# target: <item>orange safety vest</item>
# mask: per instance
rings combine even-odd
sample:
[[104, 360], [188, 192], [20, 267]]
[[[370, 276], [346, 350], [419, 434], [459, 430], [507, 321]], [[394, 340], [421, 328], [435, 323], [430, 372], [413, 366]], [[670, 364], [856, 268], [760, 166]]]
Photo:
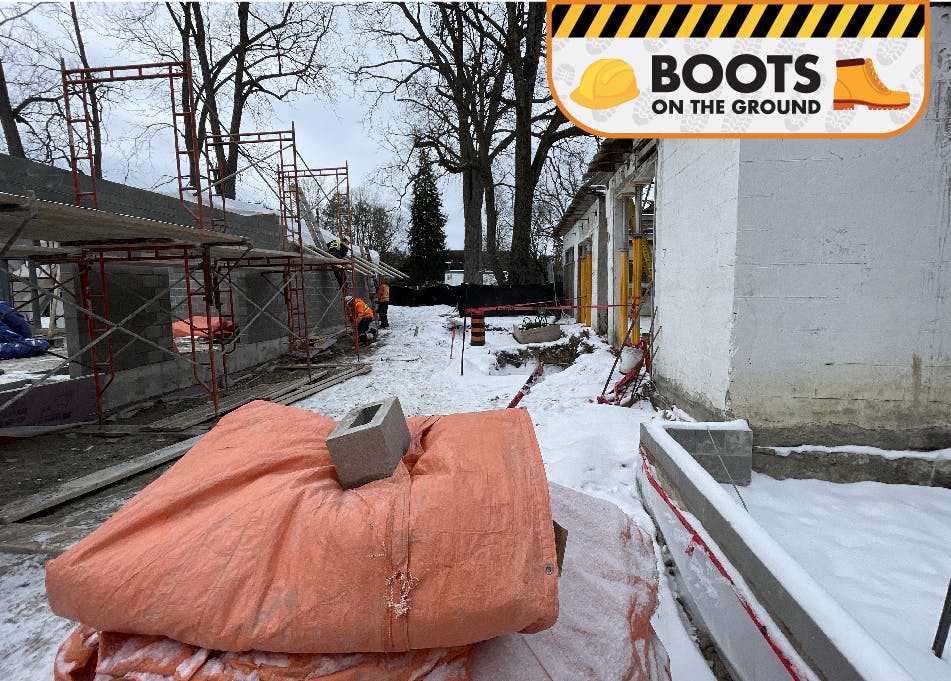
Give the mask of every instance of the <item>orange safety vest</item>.
[[373, 319], [374, 315], [372, 310], [361, 298], [354, 298], [354, 304], [355, 318], [358, 322], [363, 319]]
[[389, 303], [389, 287], [387, 283], [381, 282], [375, 295], [377, 302], [385, 303]]

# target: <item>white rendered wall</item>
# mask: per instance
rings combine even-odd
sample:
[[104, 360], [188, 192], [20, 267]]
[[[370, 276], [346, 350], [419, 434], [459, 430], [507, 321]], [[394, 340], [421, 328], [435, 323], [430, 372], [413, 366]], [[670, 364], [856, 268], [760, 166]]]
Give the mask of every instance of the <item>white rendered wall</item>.
[[[597, 250], [598, 201], [594, 201], [585, 213], [564, 235], [562, 239], [562, 255], [564, 259], [564, 252], [572, 250], [574, 259], [573, 274], [573, 281], [570, 286], [574, 297], [579, 296], [579, 272], [580, 252], [579, 245], [587, 239], [591, 238], [592, 253], [596, 255]], [[593, 272], [592, 279], [596, 278], [597, 263], [593, 261]], [[594, 299], [597, 290], [592, 281], [592, 299]], [[569, 290], [566, 283], [566, 292]], [[571, 314], [570, 309], [566, 314]]]
[[736, 275], [736, 344], [731, 395], [733, 413], [756, 426], [798, 430], [802, 434], [829, 427], [843, 432], [885, 430], [899, 431], [951, 428], [951, 216], [948, 199], [951, 188], [951, 111], [949, 104], [949, 9], [932, 11], [932, 86], [928, 109], [912, 130], [893, 138], [874, 140], [745, 140], [740, 144], [739, 197]]
[[715, 412], [728, 411], [733, 336], [734, 286], [736, 256], [739, 142], [735, 140], [691, 140], [665, 139], [658, 145], [657, 198], [655, 237], [655, 302], [657, 313], [654, 329], [660, 329], [654, 375], [661, 388], [687, 398], [690, 402]]

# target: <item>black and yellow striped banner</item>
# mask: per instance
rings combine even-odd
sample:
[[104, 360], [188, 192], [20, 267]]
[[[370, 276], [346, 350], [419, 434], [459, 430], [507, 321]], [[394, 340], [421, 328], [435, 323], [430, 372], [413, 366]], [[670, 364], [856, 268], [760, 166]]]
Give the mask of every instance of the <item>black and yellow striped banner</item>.
[[919, 38], [923, 36], [925, 21], [925, 4], [893, 4], [879, 3], [845, 4], [602, 4], [555, 3], [551, 10], [551, 34], [553, 38]]

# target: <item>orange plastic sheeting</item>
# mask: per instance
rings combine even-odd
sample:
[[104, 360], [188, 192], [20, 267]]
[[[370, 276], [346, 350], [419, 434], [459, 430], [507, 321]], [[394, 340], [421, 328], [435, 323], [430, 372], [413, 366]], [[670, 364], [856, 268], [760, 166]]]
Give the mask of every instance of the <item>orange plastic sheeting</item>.
[[184, 644], [162, 637], [97, 632], [81, 625], [61, 645], [54, 663], [54, 681], [311, 681], [319, 679], [325, 681], [470, 681], [468, 647], [389, 653], [340, 654], [336, 655], [280, 654], [253, 651], [242, 653], [214, 651]]
[[172, 326], [173, 337], [183, 337], [194, 336], [198, 338], [209, 338], [209, 328], [215, 338], [229, 338], [235, 335], [235, 326], [232, 321], [215, 317], [196, 316], [185, 320], [174, 322]]
[[226, 416], [177, 463], [89, 536], [48, 564], [46, 584], [52, 611], [101, 631], [164, 636], [193, 645], [228, 651], [263, 650], [288, 653], [387, 652], [463, 645], [514, 631], [539, 631], [554, 624], [558, 613], [558, 580], [548, 487], [530, 416], [523, 410], [504, 410], [408, 420], [414, 441], [392, 477], [345, 491], [338, 482], [324, 441], [337, 422], [307, 411], [263, 402], [254, 402]]
[[556, 485], [551, 485], [552, 510], [557, 520], [570, 532], [559, 590], [560, 616], [553, 628], [531, 635], [513, 633], [467, 647], [398, 653], [373, 653], [350, 655], [277, 655], [269, 653], [227, 653], [207, 650], [157, 637], [101, 634], [82, 625], [65, 640], [58, 651], [55, 667], [55, 681], [191, 681], [218, 680], [298, 681], [302, 679], [328, 681], [405, 681], [409, 679], [436, 681], [576, 681], [587, 678], [602, 681], [671, 681], [667, 655], [649, 623], [656, 604], [658, 576], [651, 531], [636, 524], [612, 504]]

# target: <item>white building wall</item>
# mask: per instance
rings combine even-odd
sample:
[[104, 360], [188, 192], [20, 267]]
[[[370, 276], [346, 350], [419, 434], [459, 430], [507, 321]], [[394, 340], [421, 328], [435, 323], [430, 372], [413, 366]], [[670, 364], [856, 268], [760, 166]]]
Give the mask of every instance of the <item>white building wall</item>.
[[734, 345], [733, 326], [737, 225], [739, 142], [735, 140], [691, 140], [665, 139], [659, 145], [658, 152], [655, 242], [655, 302], [657, 313], [654, 329], [660, 329], [654, 375], [659, 386], [673, 394], [683, 395], [696, 405], [718, 413], [729, 409], [729, 386]]
[[[951, 185], [951, 110], [948, 105], [949, 63], [936, 63], [932, 69], [931, 105], [912, 130], [893, 138], [874, 140], [746, 140], [741, 143], [736, 281], [736, 349], [731, 397], [735, 413], [765, 427], [806, 431], [833, 426], [849, 438], [849, 430], [925, 430], [951, 427], [951, 219], [948, 202]], [[948, 22], [931, 22], [942, 27], [947, 48]]]
[[931, 88], [927, 110], [910, 131], [887, 139], [699, 141], [661, 140], [659, 152], [656, 274], [659, 338], [655, 373], [661, 388], [692, 406], [705, 407], [720, 416], [748, 418], [759, 440], [781, 444], [862, 442], [891, 447], [947, 447], [951, 423], [951, 58], [951, 7], [932, 11]]

